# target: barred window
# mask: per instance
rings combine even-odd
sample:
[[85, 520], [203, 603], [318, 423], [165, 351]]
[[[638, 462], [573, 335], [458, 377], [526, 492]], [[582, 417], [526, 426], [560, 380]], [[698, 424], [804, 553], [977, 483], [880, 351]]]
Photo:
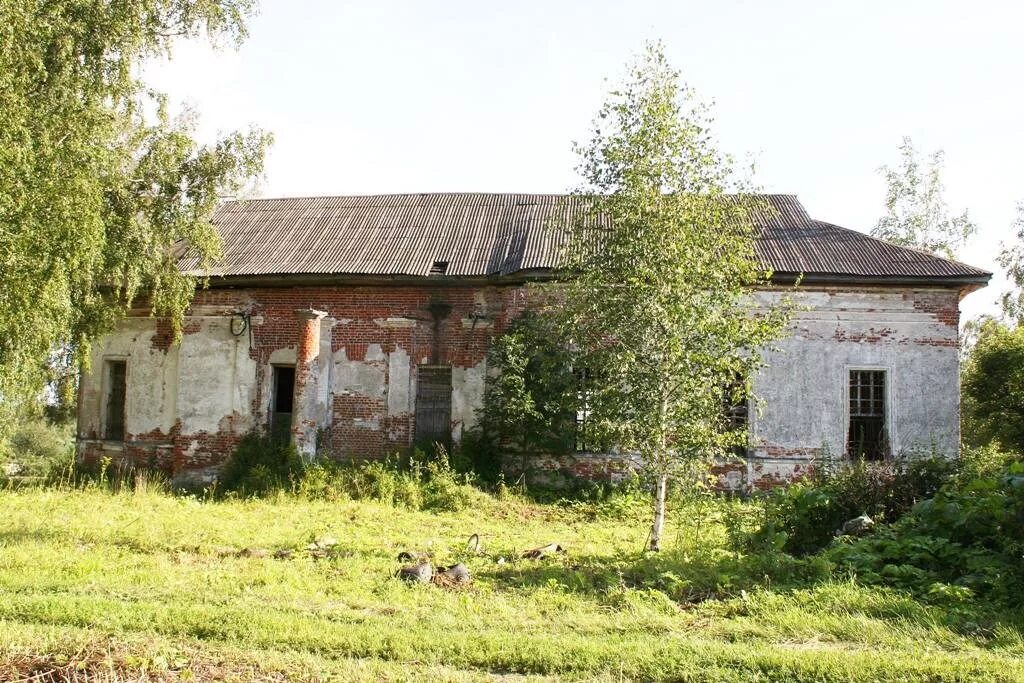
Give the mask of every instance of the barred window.
[[847, 446], [848, 456], [871, 460], [882, 460], [888, 455], [886, 396], [886, 372], [882, 370], [851, 370], [849, 374], [849, 424]]
[[126, 383], [126, 360], [106, 360], [105, 365], [105, 400], [104, 439], [114, 441], [123, 441], [125, 437]]

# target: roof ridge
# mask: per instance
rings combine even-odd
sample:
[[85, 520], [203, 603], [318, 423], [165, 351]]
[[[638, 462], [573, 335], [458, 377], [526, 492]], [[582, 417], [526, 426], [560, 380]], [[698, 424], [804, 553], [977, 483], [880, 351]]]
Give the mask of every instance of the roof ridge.
[[[352, 199], [393, 197], [454, 196], [459, 197], [477, 196], [492, 197], [510, 197], [515, 196], [564, 198], [586, 196], [575, 192], [504, 192], [482, 191], [428, 191], [426, 192], [368, 193], [360, 194], [327, 194], [297, 195], [266, 197], [254, 197], [230, 199], [225, 199], [220, 205], [269, 201], [313, 200]], [[787, 197], [799, 202], [798, 195], [794, 193], [782, 192], [752, 192], [746, 193], [734, 192], [724, 194], [731, 196], [746, 194], [759, 197]]]

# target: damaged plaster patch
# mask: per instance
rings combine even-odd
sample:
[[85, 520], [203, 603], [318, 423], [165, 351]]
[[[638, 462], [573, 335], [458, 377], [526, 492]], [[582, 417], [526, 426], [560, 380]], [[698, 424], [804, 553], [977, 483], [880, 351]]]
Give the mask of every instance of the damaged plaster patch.
[[297, 354], [295, 346], [289, 346], [282, 348], [276, 349], [270, 354], [269, 361], [269, 365], [295, 365], [296, 363]]
[[473, 427], [477, 421], [476, 408], [483, 405], [483, 397], [487, 371], [486, 360], [481, 360], [478, 364], [472, 367], [452, 367], [452, 410], [453, 438], [460, 442], [463, 431]]
[[378, 326], [388, 328], [406, 328], [415, 327], [417, 323], [417, 320], [413, 318], [403, 317], [389, 317], [387, 318], [375, 318], [374, 321]]
[[380, 431], [380, 419], [377, 415], [371, 418], [354, 418], [352, 421], [352, 426], [356, 428], [372, 431]]
[[410, 359], [408, 353], [403, 349], [398, 347], [388, 355], [388, 377], [387, 394], [388, 416], [392, 417], [410, 413], [412, 409], [411, 402]]
[[365, 356], [365, 361], [385, 361], [386, 356], [382, 349], [381, 345], [378, 343], [371, 343], [367, 345], [367, 350]]
[[[366, 361], [349, 360], [343, 347], [334, 353], [334, 367], [332, 375], [332, 394], [337, 395], [362, 395], [376, 398], [385, 395], [385, 369], [382, 362], [369, 360], [370, 356], [368, 351]], [[372, 344], [377, 347], [379, 353], [380, 345]]]
[[184, 433], [217, 432], [223, 417], [239, 415], [235, 425], [238, 432], [247, 431], [256, 425], [249, 408], [255, 391], [256, 361], [250, 357], [247, 337], [235, 337], [230, 331], [228, 318], [212, 319], [206, 318], [198, 323], [200, 329], [195, 333], [182, 338], [179, 354], [179, 369], [181, 377], [177, 399], [178, 412]]

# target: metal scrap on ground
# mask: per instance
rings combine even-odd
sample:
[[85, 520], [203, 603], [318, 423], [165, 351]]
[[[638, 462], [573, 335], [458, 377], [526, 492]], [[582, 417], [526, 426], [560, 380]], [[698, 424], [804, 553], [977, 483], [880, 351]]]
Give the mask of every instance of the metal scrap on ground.
[[565, 552], [565, 548], [557, 543], [549, 543], [549, 544], [525, 551], [521, 557], [525, 559], [537, 559], [554, 554]]

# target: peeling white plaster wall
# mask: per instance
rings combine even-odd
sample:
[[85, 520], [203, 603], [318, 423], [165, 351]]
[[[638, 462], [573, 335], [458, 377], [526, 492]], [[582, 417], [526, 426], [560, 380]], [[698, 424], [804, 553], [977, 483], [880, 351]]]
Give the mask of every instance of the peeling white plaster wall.
[[468, 368], [454, 367], [452, 373], [452, 437], [455, 442], [461, 441], [463, 432], [475, 426], [477, 419], [476, 411], [483, 403], [484, 390], [487, 373], [487, 367], [486, 360], [481, 360], [477, 365]]
[[334, 395], [361, 395], [376, 398], [382, 398], [386, 392], [385, 373], [385, 367], [382, 361], [383, 355], [380, 351], [380, 344], [371, 344], [371, 352], [376, 347], [373, 355], [368, 351], [366, 361], [348, 360], [345, 347], [341, 347], [333, 355], [333, 362], [331, 392]]
[[119, 325], [117, 330], [94, 343], [90, 353], [90, 369], [81, 376], [79, 419], [79, 434], [83, 437], [102, 436], [105, 413], [105, 361], [110, 360], [124, 360], [126, 364], [126, 432], [130, 434], [142, 434], [161, 429], [165, 434], [173, 427], [176, 417], [175, 403], [178, 389], [178, 352], [175, 347], [167, 353], [160, 349], [152, 349], [152, 341], [156, 333], [157, 320], [150, 318], [128, 318]]
[[411, 369], [410, 358], [407, 352], [399, 347], [388, 354], [388, 379], [387, 396], [388, 416], [393, 417], [406, 415], [412, 412], [414, 408], [413, 403], [414, 392]]
[[251, 405], [255, 396], [256, 380], [256, 362], [249, 355], [249, 338], [247, 334], [235, 336], [230, 332], [230, 317], [192, 319], [190, 323], [199, 323], [199, 330], [183, 335], [178, 353], [180, 381], [177, 399], [177, 410], [184, 434], [203, 432], [215, 433], [221, 429], [224, 418], [234, 416], [233, 424], [235, 433], [244, 433], [256, 427]]
[[[956, 453], [959, 439], [959, 369], [956, 327], [938, 320], [935, 312], [916, 305], [912, 289], [806, 289], [791, 294], [799, 307], [789, 334], [764, 354], [767, 365], [754, 380], [754, 394], [760, 399], [752, 411], [750, 427], [755, 460], [748, 473], [787, 478], [825, 445], [834, 456], [842, 456], [848, 425], [848, 373], [851, 368], [885, 368], [889, 383], [889, 428], [894, 452], [933, 449], [941, 453]], [[82, 376], [79, 434], [85, 438], [102, 433], [105, 358], [127, 359], [126, 431], [133, 435], [158, 431], [168, 433], [180, 418], [184, 435], [221, 431], [228, 416], [238, 434], [265, 421], [271, 394], [272, 371], [264, 370], [261, 405], [253, 412], [258, 364], [249, 355], [249, 334], [231, 335], [229, 315], [204, 315], [186, 320], [193, 330], [167, 351], [151, 348], [158, 321], [151, 318], [129, 318], [93, 346], [91, 371]], [[377, 413], [352, 419], [351, 426], [378, 431], [388, 418], [411, 418], [415, 411], [415, 374], [408, 350], [400, 347], [386, 353], [382, 344], [369, 344], [361, 360], [350, 360], [343, 345], [331, 354], [332, 326], [326, 323], [321, 333], [317, 406], [321, 426], [329, 426], [335, 396], [364, 396], [375, 403]], [[475, 423], [489, 369], [483, 360], [474, 366], [452, 368], [452, 431], [456, 441]], [[295, 365], [295, 346], [273, 350], [269, 363]], [[766, 291], [755, 294], [754, 307], [778, 302], [786, 292]], [[405, 328], [416, 322], [397, 317], [378, 320], [385, 338], [388, 328]], [[937, 293], [955, 306], [956, 292]], [[344, 319], [336, 322], [338, 339], [344, 339]], [[405, 438], [405, 430], [396, 428], [391, 438]]]
[[[911, 289], [865, 291], [801, 291], [792, 298], [798, 306], [808, 309], [796, 311], [788, 336], [773, 344], [777, 349], [764, 352], [765, 366], [753, 381], [753, 391], [758, 400], [752, 410], [750, 429], [754, 454], [766, 459], [761, 465], [763, 474], [776, 474], [783, 478], [793, 469], [785, 462], [798, 457], [773, 457], [771, 447], [812, 450], [827, 447], [834, 458], [844, 455], [848, 425], [848, 385], [850, 369], [873, 368], [888, 371], [888, 425], [893, 453], [929, 449], [948, 456], [957, 452], [959, 443], [959, 366], [956, 328], [938, 321], [934, 313], [916, 309]], [[778, 302], [784, 294], [763, 291], [756, 296], [761, 303]], [[955, 302], [956, 292], [949, 293]]]
[[328, 428], [332, 422], [331, 386], [333, 371], [332, 342], [335, 319], [326, 316], [321, 322], [319, 349], [317, 361], [317, 369], [318, 375], [316, 405], [316, 418], [320, 428]]

